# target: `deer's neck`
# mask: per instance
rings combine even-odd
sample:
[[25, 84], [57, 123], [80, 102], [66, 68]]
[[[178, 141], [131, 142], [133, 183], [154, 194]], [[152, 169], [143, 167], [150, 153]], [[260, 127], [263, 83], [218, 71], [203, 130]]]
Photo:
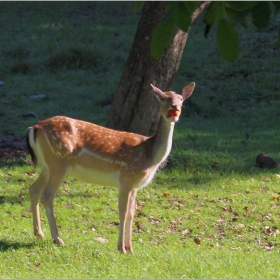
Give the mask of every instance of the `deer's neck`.
[[151, 138], [152, 142], [152, 158], [153, 164], [159, 164], [165, 160], [168, 156], [171, 150], [172, 144], [173, 134], [175, 123], [173, 122], [168, 122], [161, 117], [159, 123], [158, 129], [155, 135]]

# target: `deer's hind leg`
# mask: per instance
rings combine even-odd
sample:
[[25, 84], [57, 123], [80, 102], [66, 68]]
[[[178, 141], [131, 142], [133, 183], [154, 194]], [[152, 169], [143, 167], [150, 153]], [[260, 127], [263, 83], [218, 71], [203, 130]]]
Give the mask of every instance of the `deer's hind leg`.
[[33, 223], [34, 235], [44, 238], [44, 235], [41, 226], [40, 214], [39, 205], [39, 199], [42, 193], [46, 186], [49, 179], [49, 172], [48, 168], [43, 168], [40, 175], [36, 181], [30, 186], [29, 191], [30, 198], [31, 202], [31, 210], [33, 217]]
[[61, 165], [55, 165], [51, 167], [49, 173], [50, 171], [49, 179], [42, 193], [41, 198], [44, 205], [49, 224], [52, 237], [55, 243], [56, 243], [63, 246], [65, 245], [63, 241], [59, 236], [56, 223], [55, 216], [54, 218], [53, 204], [55, 196], [67, 172], [67, 168], [65, 166]]

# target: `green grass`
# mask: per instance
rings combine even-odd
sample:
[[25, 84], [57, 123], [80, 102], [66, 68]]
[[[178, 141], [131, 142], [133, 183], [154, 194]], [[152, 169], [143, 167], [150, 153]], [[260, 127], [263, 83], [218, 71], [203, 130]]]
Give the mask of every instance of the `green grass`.
[[[278, 161], [280, 157], [279, 124], [279, 47], [275, 44], [279, 19], [275, 18], [267, 30], [258, 31], [251, 27], [247, 30], [239, 29], [241, 44], [238, 60], [231, 64], [223, 60], [217, 49], [215, 33], [211, 33], [208, 39], [204, 39], [201, 20], [194, 25], [190, 33], [179, 71], [174, 82], [174, 90], [178, 91], [189, 82], [195, 81], [197, 86], [193, 95], [185, 104], [183, 115], [175, 128], [173, 150], [165, 168], [159, 172], [149, 187], [139, 190], [133, 235], [134, 255], [122, 255], [116, 249], [118, 230], [117, 189], [89, 184], [66, 178], [55, 200], [55, 213], [61, 236], [67, 245], [63, 248], [53, 244], [45, 214], [42, 208], [42, 224], [46, 239], [40, 240], [33, 236], [32, 221], [28, 188], [39, 174], [39, 167], [32, 173], [33, 167], [21, 161], [11, 159], [1, 164], [0, 177], [0, 207], [2, 222], [0, 233], [0, 278], [279, 278], [280, 214], [279, 169], [260, 169], [255, 167], [255, 157], [263, 151]], [[0, 130], [2, 134], [13, 134], [23, 137], [28, 126], [35, 123], [38, 119], [22, 117], [28, 112], [35, 112], [42, 118], [63, 114], [105, 125], [108, 112], [103, 106], [109, 104], [116, 89], [132, 43], [139, 17], [133, 14], [133, 3], [113, 2], [18, 2], [0, 2], [1, 61], [0, 66], [0, 80], [6, 83], [0, 87]], [[40, 94], [47, 94], [46, 98], [36, 100], [29, 97]], [[97, 242], [98, 237], [106, 238], [107, 243]]]

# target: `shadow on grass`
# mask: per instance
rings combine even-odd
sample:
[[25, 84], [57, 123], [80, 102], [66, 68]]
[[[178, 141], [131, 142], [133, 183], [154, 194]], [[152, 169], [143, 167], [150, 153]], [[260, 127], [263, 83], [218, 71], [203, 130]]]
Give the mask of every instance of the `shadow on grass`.
[[[249, 173], [255, 174], [256, 170], [256, 159], [257, 155], [263, 152], [267, 154], [277, 161], [279, 160], [279, 141], [278, 128], [277, 124], [269, 119], [254, 118], [249, 120], [240, 117], [236, 117], [220, 119], [213, 119], [209, 120], [194, 116], [187, 121], [181, 124], [175, 132], [174, 147], [169, 158], [170, 163], [168, 167], [173, 168], [180, 167], [192, 171], [197, 170], [199, 175], [200, 171], [207, 172], [220, 172], [224, 174], [233, 172], [238, 174]], [[262, 172], [268, 172], [265, 170], [259, 170]]]
[[22, 248], [26, 248], [28, 249], [34, 247], [35, 243], [33, 242], [26, 243], [20, 242], [16, 242], [5, 240], [0, 240], [0, 252], [4, 252], [10, 250], [17, 250]]

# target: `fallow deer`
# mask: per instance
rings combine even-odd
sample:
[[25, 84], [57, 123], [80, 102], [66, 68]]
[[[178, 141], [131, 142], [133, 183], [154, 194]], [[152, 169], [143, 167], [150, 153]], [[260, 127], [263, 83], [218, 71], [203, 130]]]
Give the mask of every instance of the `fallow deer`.
[[182, 91], [181, 95], [172, 91], [164, 92], [151, 84], [153, 90], [160, 103], [160, 109], [161, 115], [157, 131], [153, 136], [149, 137], [137, 134], [107, 128], [91, 123], [62, 116], [58, 116], [43, 120], [28, 128], [27, 137], [27, 143], [34, 165], [38, 162], [41, 164], [41, 172], [39, 177], [29, 188], [33, 218], [34, 235], [44, 238], [41, 226], [39, 208], [39, 200], [40, 196], [44, 206], [48, 220], [52, 237], [56, 243], [64, 246], [64, 241], [59, 237], [53, 210], [54, 198], [64, 178], [68, 174], [79, 180], [91, 183], [116, 187], [119, 189], [118, 205], [120, 222], [119, 227], [118, 249], [123, 253], [132, 252], [132, 228], [135, 206], [135, 200], [138, 190], [150, 183], [159, 166], [168, 156], [171, 150], [174, 127], [179, 118], [184, 100], [190, 97], [195, 87], [195, 83], [189, 83]]

